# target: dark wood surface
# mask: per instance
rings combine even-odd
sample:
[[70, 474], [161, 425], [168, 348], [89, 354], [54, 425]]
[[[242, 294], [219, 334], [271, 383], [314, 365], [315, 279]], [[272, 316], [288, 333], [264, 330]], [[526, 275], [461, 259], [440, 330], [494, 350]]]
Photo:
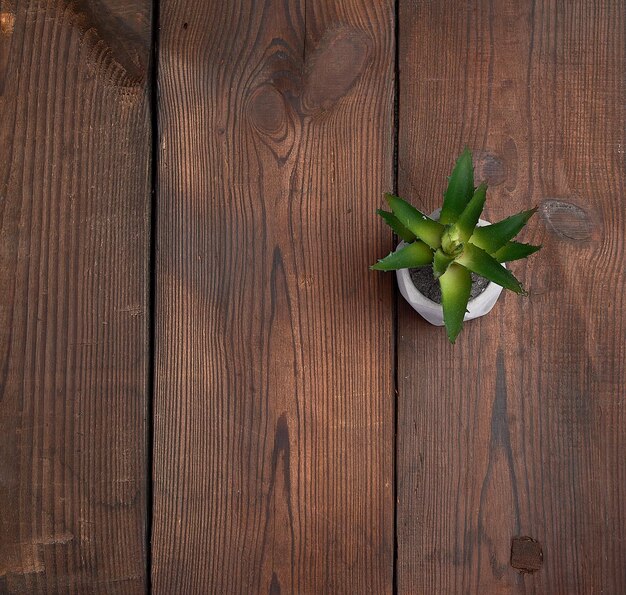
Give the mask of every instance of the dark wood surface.
[[148, 2], [18, 2], [3, 0], [0, 4], [0, 593], [142, 593], [146, 584], [146, 449], [148, 282], [150, 178], [149, 173], [150, 133], [148, 62], [150, 47], [150, 6]]
[[159, 50], [160, 135], [157, 258], [155, 439], [153, 577], [155, 592], [276, 593], [390, 593], [393, 559], [393, 440], [392, 279], [367, 271], [377, 255], [389, 248], [391, 236], [373, 217], [384, 191], [393, 185], [393, 3], [364, 0], [335, 3], [284, 1], [219, 3], [163, 0]]
[[[493, 220], [537, 204], [541, 210], [524, 234], [527, 241], [544, 244], [543, 251], [526, 262], [511, 264], [530, 292], [528, 299], [506, 294], [489, 316], [468, 324], [453, 348], [440, 330], [423, 323], [403, 302], [398, 305], [398, 586], [401, 593], [626, 593], [626, 522], [625, 391], [624, 210], [626, 95], [624, 4], [610, 1], [475, 2], [453, 11], [444, 2], [400, 2], [400, 58], [399, 191], [428, 210], [438, 205], [447, 173], [465, 142], [479, 154], [478, 178], [491, 181], [486, 216]], [[521, 535], [537, 540], [544, 554], [522, 551]], [[520, 574], [511, 563], [536, 572]]]
[[[625, 244], [626, 18], [623, 3], [612, 0], [431, 2], [380, 0], [159, 1], [159, 39], [152, 36], [150, 1], [0, 2], [0, 593], [312, 593], [521, 594], [626, 593]], [[394, 188], [428, 212], [440, 205], [446, 175], [465, 143], [477, 156], [477, 179], [491, 183], [486, 216], [492, 221], [537, 204], [539, 212], [522, 236], [545, 250], [512, 268], [531, 292], [528, 298], [505, 294], [489, 316], [467, 324], [454, 347], [395, 295], [393, 275], [370, 272], [367, 267], [393, 246], [392, 234], [373, 216], [384, 192]], [[158, 88], [152, 84], [151, 49], [158, 53]]]

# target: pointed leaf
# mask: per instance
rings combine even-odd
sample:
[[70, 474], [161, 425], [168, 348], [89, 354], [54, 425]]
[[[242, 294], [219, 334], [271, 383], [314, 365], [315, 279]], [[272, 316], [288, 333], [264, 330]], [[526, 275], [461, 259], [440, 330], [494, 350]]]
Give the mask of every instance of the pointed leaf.
[[471, 290], [471, 277], [469, 271], [456, 263], [452, 263], [444, 274], [439, 279], [441, 289], [444, 320], [448, 337], [451, 343], [454, 343], [463, 325], [463, 320], [466, 312]]
[[480, 216], [483, 210], [486, 198], [487, 185], [483, 182], [475, 191], [470, 201], [454, 224], [458, 229], [460, 233], [460, 240], [464, 243], [468, 241], [474, 232]]
[[369, 268], [376, 270], [387, 271], [424, 266], [432, 263], [433, 255], [432, 250], [423, 242], [418, 240], [388, 255], [388, 256], [380, 260], [374, 265]]
[[444, 274], [454, 259], [454, 257], [447, 254], [440, 248], [435, 251], [434, 255], [433, 264], [433, 273], [435, 278], [437, 278]]
[[439, 220], [443, 225], [447, 224], [454, 223], [463, 211], [474, 193], [474, 187], [472, 155], [467, 146], [458, 159], [449, 180], [448, 186], [444, 195], [444, 200]]
[[387, 193], [386, 198], [394, 214], [399, 221], [403, 225], [432, 248], [435, 249], [440, 245], [443, 226], [439, 223], [429, 218], [403, 199]]
[[537, 208], [524, 211], [503, 220], [497, 223], [477, 228], [470, 239], [473, 244], [493, 254], [519, 233], [532, 215], [536, 212]]
[[510, 241], [501, 248], [494, 254], [494, 258], [500, 262], [508, 262], [525, 258], [538, 251], [542, 246], [538, 246]]
[[521, 285], [511, 272], [501, 265], [497, 260], [482, 249], [468, 242], [462, 254], [456, 258], [456, 262], [468, 269], [468, 270], [484, 277], [495, 283], [516, 293], [521, 294], [525, 293]]
[[406, 242], [412, 242], [416, 239], [415, 235], [404, 226], [400, 222], [392, 213], [385, 211], [381, 209], [377, 209], [377, 214], [381, 216], [385, 221], [392, 229], [396, 235]]

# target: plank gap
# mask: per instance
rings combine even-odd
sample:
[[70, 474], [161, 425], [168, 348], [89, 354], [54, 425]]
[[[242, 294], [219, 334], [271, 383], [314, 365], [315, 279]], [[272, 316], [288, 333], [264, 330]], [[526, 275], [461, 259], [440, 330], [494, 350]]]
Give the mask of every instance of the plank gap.
[[156, 282], [157, 278], [156, 269], [156, 237], [158, 209], [157, 191], [158, 187], [159, 146], [158, 107], [158, 48], [159, 36], [160, 4], [159, 0], [153, 0], [151, 20], [152, 25], [151, 42], [151, 59], [149, 76], [150, 134], [151, 151], [150, 172], [151, 195], [150, 206], [149, 275], [149, 348], [147, 404], [147, 450], [146, 539], [146, 583], [147, 593], [152, 593], [152, 536], [153, 520], [154, 416], [155, 362], [155, 340]]
[[[392, 284], [393, 290], [392, 305], [392, 340], [393, 382], [393, 415], [394, 419], [393, 440], [393, 547], [392, 590], [394, 595], [398, 593], [397, 569], [398, 553], [398, 539], [397, 520], [398, 502], [397, 498], [398, 492], [398, 455], [397, 451], [398, 419], [398, 306], [399, 293], [397, 283]], [[392, 159], [393, 173], [393, 193], [398, 195], [398, 173], [400, 93], [399, 59], [399, 18], [400, 0], [394, 0], [394, 87], [393, 110], [393, 155]], [[394, 233], [394, 247], [397, 238]]]

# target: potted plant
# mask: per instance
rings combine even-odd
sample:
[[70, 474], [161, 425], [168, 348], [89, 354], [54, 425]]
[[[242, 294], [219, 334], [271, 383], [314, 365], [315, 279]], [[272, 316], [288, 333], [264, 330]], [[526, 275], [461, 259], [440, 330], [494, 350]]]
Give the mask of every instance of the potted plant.
[[494, 307], [503, 287], [522, 295], [526, 293], [517, 279], [506, 267], [505, 263], [528, 257], [541, 247], [512, 241], [535, 212], [537, 208], [521, 212], [494, 224], [480, 219], [486, 199], [487, 186], [484, 182], [474, 188], [474, 172], [471, 152], [466, 148], [458, 159], [451, 175], [441, 208], [426, 216], [400, 197], [386, 194], [391, 211], [376, 211], [401, 239], [397, 249], [371, 267], [375, 270], [396, 271], [400, 291], [413, 308], [432, 324], [445, 326], [449, 340], [454, 343], [462, 327], [463, 322], [486, 314]]

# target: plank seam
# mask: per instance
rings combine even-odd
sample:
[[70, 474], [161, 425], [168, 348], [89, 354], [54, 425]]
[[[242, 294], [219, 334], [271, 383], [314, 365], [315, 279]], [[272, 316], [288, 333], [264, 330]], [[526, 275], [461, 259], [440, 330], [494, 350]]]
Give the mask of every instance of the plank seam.
[[[398, 529], [397, 525], [398, 511], [398, 451], [398, 387], [398, 291], [397, 284], [393, 282], [392, 317], [393, 404], [393, 492], [393, 550], [392, 573], [392, 591], [394, 595], [398, 593]], [[399, 0], [394, 0], [394, 86], [393, 109], [393, 155], [392, 159], [393, 177], [392, 181], [394, 194], [398, 195], [398, 183], [399, 125], [399, 102], [400, 98], [399, 63]], [[394, 233], [394, 244], [397, 239]]]
[[149, 286], [149, 349], [147, 403], [147, 438], [146, 521], [146, 593], [152, 593], [152, 567], [153, 507], [154, 501], [153, 492], [154, 470], [154, 423], [156, 332], [156, 255], [157, 251], [156, 242], [158, 207], [158, 170], [159, 132], [158, 109], [158, 68], [160, 5], [159, 0], [153, 0], [152, 5], [151, 32], [151, 61], [149, 79], [150, 131], [151, 135], [150, 168], [151, 199], [150, 204]]

